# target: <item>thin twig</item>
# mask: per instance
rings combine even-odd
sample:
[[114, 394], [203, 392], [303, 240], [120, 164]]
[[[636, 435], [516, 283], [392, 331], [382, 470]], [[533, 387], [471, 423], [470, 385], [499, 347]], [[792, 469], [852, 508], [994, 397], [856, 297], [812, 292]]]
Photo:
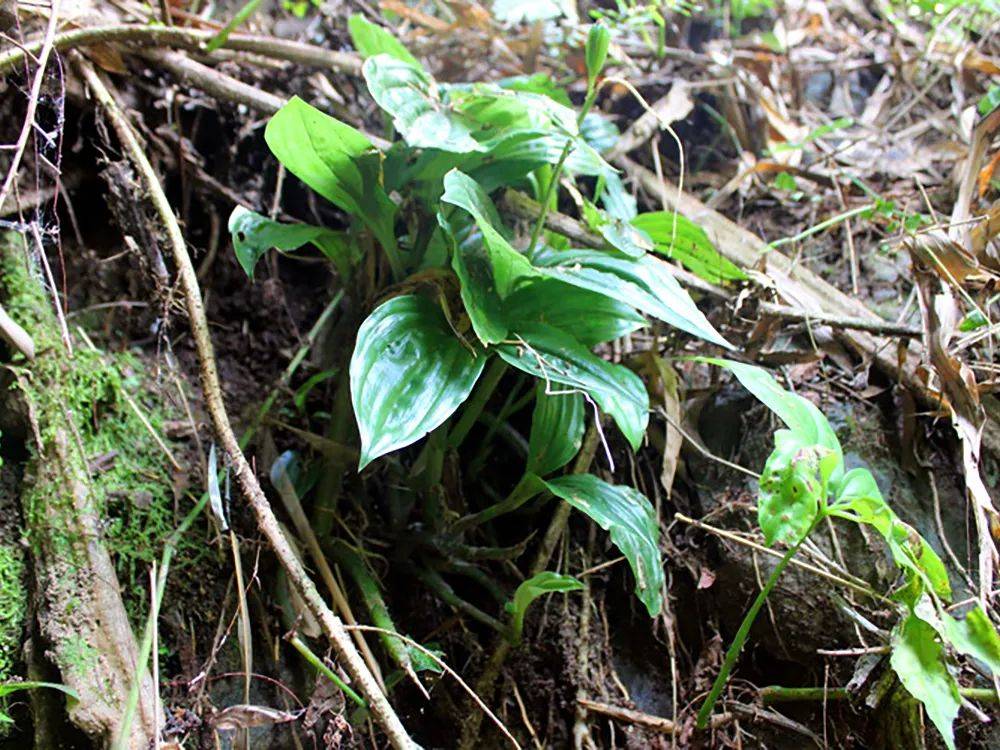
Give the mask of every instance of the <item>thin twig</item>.
[[206, 406], [217, 435], [237, 479], [257, 517], [258, 527], [269, 543], [291, 582], [323, 629], [337, 653], [371, 707], [373, 715], [385, 732], [393, 747], [408, 750], [414, 746], [403, 725], [355, 648], [340, 619], [328, 608], [286, 539], [254, 472], [242, 451], [230, 424], [223, 397], [198, 280], [179, 225], [156, 174], [126, 117], [95, 68], [78, 55], [73, 55], [73, 61], [110, 121], [126, 153], [133, 163], [166, 230], [186, 303], [191, 331], [198, 357]]

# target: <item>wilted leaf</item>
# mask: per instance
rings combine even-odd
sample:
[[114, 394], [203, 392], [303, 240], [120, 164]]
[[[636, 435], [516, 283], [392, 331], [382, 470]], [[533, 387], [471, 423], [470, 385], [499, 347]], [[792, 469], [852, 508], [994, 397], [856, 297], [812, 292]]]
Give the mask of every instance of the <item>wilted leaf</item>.
[[411, 444], [444, 422], [468, 396], [484, 366], [486, 356], [479, 354], [474, 356], [453, 332], [440, 309], [422, 296], [408, 295], [394, 298], [376, 308], [360, 327], [350, 366], [350, 376], [352, 400], [361, 438], [362, 448], [359, 468], [363, 468], [375, 458]]
[[212, 717], [210, 723], [214, 729], [224, 731], [233, 731], [252, 728], [269, 726], [291, 722], [297, 719], [299, 715], [289, 712], [262, 706], [248, 705], [234, 705], [221, 710]]
[[638, 597], [645, 605], [651, 618], [659, 613], [662, 605], [662, 592], [664, 577], [658, 544], [659, 530], [654, 509], [647, 498], [631, 487], [611, 485], [590, 474], [573, 474], [545, 481], [546, 487], [555, 495], [587, 515], [610, 534], [612, 540], [629, 562], [636, 579]]

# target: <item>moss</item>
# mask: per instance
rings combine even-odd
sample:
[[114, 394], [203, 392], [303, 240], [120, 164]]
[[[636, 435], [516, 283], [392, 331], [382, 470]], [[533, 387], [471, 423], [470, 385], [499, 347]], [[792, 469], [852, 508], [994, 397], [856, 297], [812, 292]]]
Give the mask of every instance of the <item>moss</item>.
[[27, 596], [24, 585], [25, 563], [23, 550], [12, 544], [0, 544], [0, 682], [9, 681], [14, 675], [14, 668], [19, 660], [26, 609]]
[[[148, 604], [147, 570], [160, 555], [164, 540], [175, 528], [174, 480], [169, 460], [127, 400], [127, 393], [160, 438], [170, 409], [138, 358], [130, 353], [105, 353], [93, 350], [81, 336], [73, 336], [73, 357], [45, 355], [64, 350], [60, 328], [41, 284], [23, 252], [5, 252], [0, 260], [0, 281], [7, 311], [32, 333], [38, 355], [34, 362], [20, 370], [16, 385], [28, 399], [43, 446], [51, 443], [60, 429], [72, 435], [70, 451], [81, 476], [89, 476], [89, 510], [101, 521], [104, 542], [114, 561], [126, 608], [134, 625], [142, 623]], [[21, 499], [26, 521], [28, 543], [39, 544], [32, 532], [43, 511], [51, 513], [54, 502], [69, 493], [56, 484], [62, 479], [59, 471], [45, 471], [41, 461], [34, 481], [27, 485]], [[192, 544], [182, 544], [177, 553], [177, 567], [193, 562], [202, 552]], [[50, 521], [45, 540], [72, 556], [72, 539], [52, 539]]]

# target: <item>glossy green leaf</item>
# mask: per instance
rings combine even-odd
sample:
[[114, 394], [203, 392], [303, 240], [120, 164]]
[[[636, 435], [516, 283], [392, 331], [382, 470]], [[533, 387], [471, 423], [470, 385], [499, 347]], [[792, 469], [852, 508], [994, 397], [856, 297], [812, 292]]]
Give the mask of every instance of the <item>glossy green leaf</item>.
[[453, 170], [444, 177], [445, 191], [441, 198], [442, 203], [456, 206], [466, 212], [475, 224], [476, 231], [455, 221], [440, 219], [442, 228], [450, 232], [455, 242], [453, 267], [461, 283], [461, 295], [474, 330], [484, 344], [497, 343], [507, 338], [508, 325], [504, 310], [503, 300], [511, 294], [520, 283], [540, 275], [531, 265], [527, 258], [510, 245], [498, 229], [503, 227], [495, 208], [487, 195], [475, 181], [458, 170]]
[[535, 600], [544, 595], [556, 592], [568, 592], [584, 589], [583, 583], [572, 577], [548, 571], [544, 571], [521, 583], [516, 590], [513, 599], [505, 606], [511, 617], [511, 639], [515, 644], [520, 642], [523, 630], [523, 623], [528, 608]]
[[572, 389], [585, 392], [601, 410], [612, 417], [633, 448], [639, 450], [648, 422], [649, 400], [644, 385], [637, 375], [623, 366], [609, 363], [593, 354], [568, 333], [549, 325], [541, 324], [525, 324], [510, 334], [519, 344], [498, 344], [497, 353], [510, 364], [547, 382], [549, 393]]
[[669, 258], [676, 259], [689, 270], [709, 282], [718, 284], [746, 279], [746, 275], [732, 262], [720, 255], [704, 230], [685, 217], [673, 212], [661, 211], [641, 214], [632, 221], [633, 226], [644, 231], [653, 241], [656, 252]]
[[543, 131], [554, 129], [563, 135], [578, 136], [579, 132], [575, 110], [556, 101], [547, 95], [509, 89], [495, 84], [476, 83], [472, 84], [452, 84], [446, 87], [449, 103], [455, 110], [495, 135], [511, 129], [531, 129]]
[[548, 395], [544, 383], [540, 382], [536, 385], [535, 404], [530, 433], [526, 471], [541, 476], [547, 475], [567, 465], [580, 449], [584, 433], [586, 411], [583, 397], [577, 393]]
[[973, 608], [961, 619], [957, 619], [945, 612], [941, 613], [944, 629], [943, 635], [959, 652], [977, 659], [986, 664], [994, 675], [1000, 678], [1000, 637], [990, 620], [979, 605]]
[[550, 278], [544, 278], [531, 281], [511, 294], [504, 302], [505, 317], [513, 328], [523, 323], [545, 323], [561, 329], [573, 335], [581, 344], [590, 347], [624, 336], [646, 325], [647, 321], [627, 305], [609, 297]]
[[951, 750], [955, 748], [953, 723], [958, 714], [961, 701], [957, 684], [943, 661], [943, 649], [933, 628], [915, 615], [910, 614], [892, 630], [890, 663], [906, 690], [924, 705], [927, 715], [940, 732], [946, 744]]
[[502, 88], [517, 91], [524, 91], [544, 95], [565, 106], [572, 107], [572, 102], [563, 87], [556, 83], [549, 74], [541, 72], [537, 72], [529, 75], [517, 75], [501, 79], [495, 83]]
[[993, 85], [979, 101], [977, 105], [977, 110], [979, 115], [984, 118], [1000, 106], [1000, 85]]
[[360, 327], [350, 366], [351, 396], [362, 444], [360, 469], [380, 456], [413, 443], [443, 423], [468, 396], [484, 366], [485, 355], [475, 355], [456, 337], [439, 307], [423, 297], [407, 295], [394, 298], [377, 307]]
[[546, 487], [554, 494], [588, 516], [609, 533], [613, 542], [627, 559], [636, 579], [636, 593], [647, 609], [650, 616], [656, 616], [661, 610], [664, 575], [658, 544], [659, 530], [654, 509], [646, 497], [631, 487], [610, 484], [590, 474], [572, 474], [546, 481]]
[[804, 444], [822, 446], [835, 453], [842, 460], [842, 450], [838, 439], [827, 419], [817, 407], [806, 399], [782, 388], [768, 371], [760, 367], [722, 359], [705, 357], [698, 360], [728, 369], [734, 374], [741, 384], [780, 418], [792, 432], [801, 437]]
[[426, 72], [388, 54], [379, 54], [365, 61], [363, 71], [369, 91], [380, 107], [392, 117], [395, 128], [409, 145], [416, 148], [430, 148], [459, 153], [482, 151], [483, 147], [473, 138], [469, 120], [460, 116], [443, 103], [438, 85]]
[[671, 274], [663, 262], [648, 256], [635, 259], [608, 252], [585, 250], [553, 251], [546, 249], [538, 252], [532, 260], [539, 269], [567, 283], [606, 295], [638, 309], [684, 331], [729, 349], [733, 348], [715, 329]]
[[897, 565], [915, 576], [944, 600], [951, 600], [951, 587], [944, 564], [928, 543], [912, 527], [901, 520], [885, 501], [870, 471], [863, 468], [855, 468], [845, 474], [837, 486], [834, 503], [830, 507], [830, 515], [872, 526], [883, 536]]
[[631, 222], [637, 217], [637, 202], [634, 196], [627, 191], [621, 178], [617, 173], [603, 175], [603, 189], [600, 195], [600, 200], [607, 214], [612, 217], [624, 222]]
[[354, 14], [349, 18], [348, 27], [351, 38], [355, 48], [364, 59], [381, 54], [385, 54], [423, 71], [422, 65], [391, 32], [369, 21], [362, 14]]
[[774, 434], [775, 448], [767, 460], [759, 482], [758, 509], [758, 520], [768, 546], [778, 542], [791, 545], [802, 539], [811, 529], [825, 502], [826, 486], [838, 458], [829, 449], [804, 443], [800, 437], [788, 430], [779, 430]]
[[393, 254], [396, 249], [394, 226], [396, 207], [386, 194], [381, 183], [381, 155], [364, 135], [355, 129], [323, 113], [297, 97], [293, 97], [269, 121], [265, 130], [265, 139], [271, 151], [288, 170], [315, 191], [349, 214], [358, 217], [370, 228], [388, 253]]
[[588, 226], [594, 231], [599, 233], [611, 247], [632, 258], [640, 258], [654, 248], [653, 242], [645, 232], [627, 222], [614, 218], [588, 201], [584, 198], [583, 214]]
[[229, 218], [228, 226], [237, 259], [249, 278], [253, 278], [255, 267], [260, 258], [272, 248], [282, 252], [290, 251], [310, 243], [317, 247], [327, 257], [334, 262], [342, 275], [346, 275], [355, 259], [352, 243], [341, 233], [308, 224], [286, 224], [272, 220], [267, 217], [238, 205]]

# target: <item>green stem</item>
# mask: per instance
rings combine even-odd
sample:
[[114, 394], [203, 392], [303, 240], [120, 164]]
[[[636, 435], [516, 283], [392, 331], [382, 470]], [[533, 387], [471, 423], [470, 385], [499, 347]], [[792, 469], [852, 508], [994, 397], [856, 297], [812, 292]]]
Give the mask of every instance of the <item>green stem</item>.
[[743, 620], [737, 633], [727, 652], [721, 670], [714, 683], [708, 697], [700, 709], [697, 719], [697, 729], [704, 729], [716, 703], [740, 654], [754, 622], [759, 612], [784, 570], [811, 532], [822, 516], [818, 516], [796, 544], [789, 549], [775, 567], [764, 586], [757, 596]]
[[367, 707], [367, 703], [317, 656], [296, 634], [290, 638], [289, 642], [305, 659], [311, 665], [318, 671], [332, 681], [345, 695], [363, 709]]
[[[396, 632], [396, 627], [377, 583], [359, 554], [342, 540], [335, 540], [331, 548], [334, 557], [356, 584], [361, 595], [363, 603], [371, 618], [373, 624], [386, 631]], [[400, 639], [390, 637], [386, 632], [380, 632], [380, 638], [386, 650], [396, 663], [401, 668], [409, 675], [415, 677], [408, 648]]]
[[482, 524], [500, 515], [514, 511], [539, 493], [543, 489], [536, 476], [532, 474], [526, 474], [505, 499], [480, 511], [465, 516], [456, 521], [452, 528], [452, 533], [457, 534], [468, 529]]
[[[553, 201], [554, 192], [557, 188], [564, 165], [572, 149], [573, 137], [569, 136], [546, 188], [539, 215], [531, 236], [527, 251], [528, 256], [534, 250], [545, 224], [547, 214]], [[585, 99], [577, 118], [577, 125], [578, 129], [594, 104], [599, 88], [591, 84], [588, 89]]]
[[508, 367], [505, 361], [497, 357], [491, 363], [485, 374], [477, 384], [473, 393], [467, 402], [461, 416], [452, 429], [448, 441], [448, 447], [454, 450], [460, 446], [481, 414], [485, 406]]
[[[778, 703], [804, 701], [838, 701], [850, 699], [850, 692], [845, 688], [799, 687], [768, 686], [761, 689], [759, 694], [763, 705], [770, 705]], [[998, 701], [997, 694], [993, 688], [959, 688], [959, 692], [962, 697], [971, 700], [994, 703]]]
[[505, 632], [505, 627], [500, 621], [458, 596], [451, 587], [437, 572], [427, 568], [418, 568], [415, 572], [418, 578], [436, 595], [443, 601], [477, 621], [501, 633]]
[[868, 204], [852, 209], [817, 224], [793, 236], [780, 239], [770, 243], [766, 246], [762, 252], [767, 252], [780, 246], [798, 241], [806, 238], [822, 231], [841, 222], [863, 213], [870, 211], [875, 208], [874, 204]]

